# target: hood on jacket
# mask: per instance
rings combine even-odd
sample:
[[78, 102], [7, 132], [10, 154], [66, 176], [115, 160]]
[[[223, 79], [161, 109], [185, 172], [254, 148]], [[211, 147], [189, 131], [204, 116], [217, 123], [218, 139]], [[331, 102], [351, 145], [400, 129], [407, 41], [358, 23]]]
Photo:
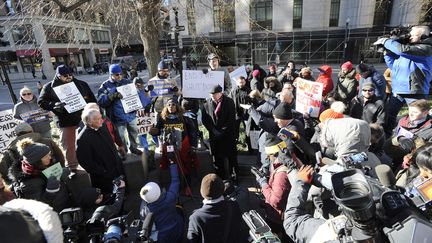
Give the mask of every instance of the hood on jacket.
[[365, 152], [369, 150], [371, 134], [369, 124], [365, 121], [357, 119], [351, 118], [342, 118], [340, 119], [329, 119], [325, 122], [322, 130], [320, 139], [323, 146], [328, 147], [333, 147], [335, 150], [335, 154], [337, 158], [340, 158], [353, 153]]
[[282, 89], [282, 85], [280, 81], [275, 77], [274, 76], [270, 76], [266, 78], [264, 84], [264, 88], [270, 88], [269, 85], [271, 83], [275, 84], [274, 85], [271, 89], [276, 92], [280, 92]]
[[323, 65], [319, 68], [317, 69], [320, 71], [320, 75], [318, 76], [324, 76], [331, 77], [332, 73], [332, 69], [331, 66], [327, 65]]

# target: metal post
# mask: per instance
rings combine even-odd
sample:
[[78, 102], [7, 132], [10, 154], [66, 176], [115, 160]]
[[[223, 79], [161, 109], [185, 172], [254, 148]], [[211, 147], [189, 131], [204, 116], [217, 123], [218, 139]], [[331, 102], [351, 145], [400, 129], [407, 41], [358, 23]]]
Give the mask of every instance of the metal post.
[[175, 43], [177, 47], [177, 51], [176, 53], [178, 56], [178, 64], [179, 62], [178, 68], [179, 66], [178, 70], [180, 74], [181, 85], [182, 83], [183, 85], [182, 78], [182, 71], [183, 67], [182, 58], [182, 47], [180, 47], [179, 40], [179, 33], [180, 29], [178, 17], [178, 9], [179, 8], [175, 7], [172, 9], [174, 10], [175, 18], [175, 39]]
[[344, 45], [343, 56], [342, 61], [345, 62], [347, 45], [348, 41], [348, 30], [350, 19], [351, 18], [347, 18], [346, 21], [345, 30]]
[[9, 78], [7, 72], [4, 61], [0, 61], [1, 69], [3, 73], [4, 77], [4, 81], [8, 87], [9, 92], [13, 102], [15, 105], [17, 102], [17, 98], [14, 92]]

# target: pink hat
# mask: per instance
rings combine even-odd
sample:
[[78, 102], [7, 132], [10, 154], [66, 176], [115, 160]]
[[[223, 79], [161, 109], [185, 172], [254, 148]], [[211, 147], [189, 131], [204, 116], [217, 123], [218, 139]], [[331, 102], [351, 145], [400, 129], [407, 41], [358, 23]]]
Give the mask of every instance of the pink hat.
[[353, 65], [350, 61], [346, 61], [348, 62], [343, 63], [341, 67], [343, 69], [352, 70], [353, 69]]
[[258, 70], [254, 70], [252, 73], [253, 78], [254, 77], [257, 77], [260, 73], [260, 71]]

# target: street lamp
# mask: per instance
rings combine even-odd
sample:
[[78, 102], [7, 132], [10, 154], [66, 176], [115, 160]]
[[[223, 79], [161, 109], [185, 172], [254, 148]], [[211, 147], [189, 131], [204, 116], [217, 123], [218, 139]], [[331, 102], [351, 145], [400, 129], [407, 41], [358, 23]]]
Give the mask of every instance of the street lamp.
[[349, 37], [349, 31], [348, 27], [349, 27], [350, 18], [347, 18], [345, 22], [345, 32], [344, 43], [343, 58], [343, 62], [347, 61], [345, 60], [346, 56], [346, 50]]

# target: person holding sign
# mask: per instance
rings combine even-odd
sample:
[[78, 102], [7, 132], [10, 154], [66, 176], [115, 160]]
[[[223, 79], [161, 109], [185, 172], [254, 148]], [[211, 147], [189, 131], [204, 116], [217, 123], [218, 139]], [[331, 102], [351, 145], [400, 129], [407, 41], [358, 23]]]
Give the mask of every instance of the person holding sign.
[[60, 138], [60, 142], [62, 147], [65, 152], [66, 160], [66, 166], [73, 170], [77, 169], [78, 163], [76, 157], [75, 146], [76, 134], [76, 130], [81, 119], [82, 108], [71, 113], [67, 111], [65, 107], [67, 104], [62, 100], [58, 96], [54, 89], [57, 87], [65, 87], [66, 84], [73, 84], [80, 93], [76, 94], [77, 98], [83, 98], [86, 103], [92, 102], [96, 102], [96, 99], [88, 84], [85, 82], [77, 79], [73, 77], [71, 69], [64, 65], [59, 65], [56, 70], [56, 74], [53, 80], [43, 86], [38, 102], [39, 106], [44, 110], [51, 111], [58, 117], [58, 125], [61, 131]]
[[[122, 68], [117, 64], [112, 64], [109, 69], [110, 75], [109, 79], [102, 83], [98, 91], [97, 102], [101, 107], [105, 109], [107, 117], [114, 123], [118, 130], [124, 145], [126, 145], [125, 132], [128, 132], [129, 142], [129, 148], [130, 152], [138, 155], [142, 155], [142, 151], [138, 149], [136, 140], [138, 136], [137, 122], [136, 115], [136, 110], [134, 111], [126, 112], [122, 102], [123, 96], [117, 89], [122, 86], [132, 84], [132, 81], [122, 78]], [[133, 92], [137, 93], [136, 87]]]
[[171, 79], [169, 69], [167, 62], [161, 61], [158, 65], [158, 73], [153, 77], [149, 80], [148, 85], [155, 87], [150, 93], [153, 98], [153, 108], [157, 113], [161, 113], [168, 100], [174, 96], [175, 99], [179, 98], [180, 92], [175, 79]]
[[42, 137], [46, 138], [51, 139], [51, 128], [50, 123], [49, 116], [48, 112], [41, 109], [37, 103], [37, 99], [30, 88], [25, 85], [20, 91], [20, 96], [21, 102], [17, 103], [14, 107], [14, 118], [25, 121], [30, 124], [34, 132], [40, 133]]
[[[227, 70], [220, 67], [220, 58], [217, 54], [211, 53], [207, 56], [207, 58], [209, 65], [211, 71], [223, 71], [224, 73], [224, 85], [223, 90], [225, 95], [229, 95], [230, 92], [232, 88], [232, 86], [228, 71]], [[205, 71], [204, 69], [203, 72], [207, 73], [206, 69]]]
[[[34, 142], [31, 138], [26, 138], [21, 140], [17, 144], [18, 150], [22, 156], [22, 160], [14, 162], [9, 172], [9, 176], [13, 182], [13, 189], [17, 197], [20, 198], [31, 199], [43, 202], [49, 204], [57, 212], [69, 207], [71, 200], [66, 185], [62, 180], [63, 173], [63, 169], [58, 163], [54, 164], [51, 155], [51, 149], [46, 145]], [[52, 167], [61, 167], [55, 171], [48, 168]], [[51, 173], [44, 173], [46, 169], [49, 169]]]

